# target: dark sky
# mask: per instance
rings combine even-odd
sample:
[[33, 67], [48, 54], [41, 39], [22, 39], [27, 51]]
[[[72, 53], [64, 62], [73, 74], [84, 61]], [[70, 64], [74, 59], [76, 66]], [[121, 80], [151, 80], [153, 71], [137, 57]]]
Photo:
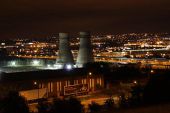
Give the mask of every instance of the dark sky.
[[59, 32], [65, 32], [76, 33], [83, 30], [89, 30], [96, 34], [97, 33], [101, 33], [103, 34], [108, 33], [113, 34], [117, 33], [136, 32], [170, 32], [170, 0], [0, 0], [0, 38], [25, 37], [43, 37], [50, 34], [56, 34]]

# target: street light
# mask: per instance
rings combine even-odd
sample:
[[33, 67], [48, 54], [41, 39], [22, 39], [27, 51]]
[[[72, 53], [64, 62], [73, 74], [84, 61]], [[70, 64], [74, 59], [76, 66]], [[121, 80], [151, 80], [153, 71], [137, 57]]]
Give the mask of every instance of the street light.
[[38, 99], [39, 101], [39, 86], [37, 82], [38, 81], [34, 81], [33, 83], [36, 87], [38, 92], [37, 91], [38, 95], [37, 93]]
[[37, 82], [35, 80], [34, 85], [37, 85]]
[[137, 81], [135, 80], [132, 82], [135, 84], [137, 84]]

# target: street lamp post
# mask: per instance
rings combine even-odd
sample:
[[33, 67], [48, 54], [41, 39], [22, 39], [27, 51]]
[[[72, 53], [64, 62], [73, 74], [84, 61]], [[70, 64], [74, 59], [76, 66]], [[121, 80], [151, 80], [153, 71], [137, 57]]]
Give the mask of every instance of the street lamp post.
[[39, 101], [39, 86], [37, 82], [35, 80], [34, 84], [38, 89], [37, 88], [37, 93], [38, 99]]

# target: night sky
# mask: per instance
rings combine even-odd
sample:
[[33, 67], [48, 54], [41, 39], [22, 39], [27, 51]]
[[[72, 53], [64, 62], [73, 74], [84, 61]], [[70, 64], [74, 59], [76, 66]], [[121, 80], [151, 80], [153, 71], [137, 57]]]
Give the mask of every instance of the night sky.
[[69, 32], [73, 34], [77, 33], [84, 30], [89, 30], [95, 34], [104, 34], [108, 33], [111, 34], [133, 32], [170, 32], [170, 0], [1, 0], [0, 5], [0, 39], [4, 38], [29, 37], [33, 38], [34, 37], [45, 37], [52, 34], [56, 34], [59, 32]]

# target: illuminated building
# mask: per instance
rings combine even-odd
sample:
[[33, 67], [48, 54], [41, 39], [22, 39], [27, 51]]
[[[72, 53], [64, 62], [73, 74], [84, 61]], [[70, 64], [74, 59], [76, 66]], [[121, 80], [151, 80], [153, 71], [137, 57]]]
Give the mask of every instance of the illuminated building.
[[13, 73], [2, 73], [0, 82], [1, 80], [0, 86], [3, 86], [7, 88], [10, 87], [17, 89], [20, 93], [22, 95], [28, 99], [28, 100], [32, 100], [40, 98], [60, 97], [75, 96], [88, 95], [86, 94], [92, 93], [103, 88], [104, 88], [104, 81], [103, 77], [100, 73], [96, 72], [89, 72], [88, 70], [82, 69], [74, 69], [74, 70], [69, 73], [68, 73], [63, 70], [48, 70], [27, 72]]

